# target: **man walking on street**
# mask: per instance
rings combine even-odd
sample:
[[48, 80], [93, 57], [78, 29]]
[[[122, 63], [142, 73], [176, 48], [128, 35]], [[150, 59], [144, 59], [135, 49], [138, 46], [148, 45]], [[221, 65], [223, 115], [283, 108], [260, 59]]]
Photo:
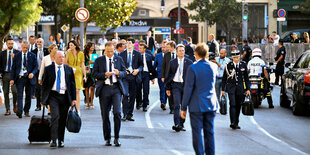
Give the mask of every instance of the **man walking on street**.
[[[197, 44], [195, 51], [195, 55], [197, 63], [191, 65], [188, 69], [185, 82], [184, 93], [182, 104], [181, 113], [181, 118], [184, 119], [186, 118], [187, 107], [189, 107], [190, 119], [191, 124], [193, 141], [193, 145], [196, 155], [203, 155], [204, 153], [207, 155], [215, 155], [214, 129], [214, 120], [216, 113], [215, 111], [217, 110], [216, 101], [215, 86], [216, 74], [213, 70], [209, 62], [206, 61], [205, 58], [208, 53], [208, 47], [204, 44]], [[204, 139], [202, 136], [202, 129], [204, 134], [203, 133]]]

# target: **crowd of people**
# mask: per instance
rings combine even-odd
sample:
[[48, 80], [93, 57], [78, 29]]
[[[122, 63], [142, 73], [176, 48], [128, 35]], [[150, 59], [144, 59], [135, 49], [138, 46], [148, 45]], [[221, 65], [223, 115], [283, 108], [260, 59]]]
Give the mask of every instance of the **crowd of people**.
[[[134, 106], [138, 110], [142, 108], [143, 113], [148, 110], [150, 89], [150, 83], [157, 79], [159, 90], [160, 108], [164, 111], [169, 107], [170, 112], [173, 116], [174, 124], [171, 129], [177, 132], [186, 131], [184, 125], [187, 107], [189, 108], [193, 138], [193, 146], [197, 154], [214, 154], [214, 118], [220, 96], [224, 96], [228, 93], [230, 104], [230, 128], [240, 130], [239, 121], [240, 108], [246, 94], [250, 96], [248, 73], [251, 69], [251, 63], [252, 51], [247, 40], [243, 41], [243, 51], [238, 51], [236, 47], [232, 49], [232, 59], [228, 59], [226, 49], [220, 49], [215, 37], [211, 34], [207, 43], [194, 45], [190, 36], [186, 40], [186, 44], [177, 44], [173, 41], [163, 40], [159, 49], [154, 52], [154, 40], [149, 31], [144, 40], [140, 40], [136, 48], [137, 41], [132, 38], [123, 39], [115, 38], [110, 41], [102, 37], [98, 42], [106, 48], [97, 54], [94, 43], [88, 42], [82, 51], [78, 43], [72, 39], [67, 45], [67, 49], [63, 50], [64, 44], [59, 33], [54, 41], [53, 36], [49, 38], [48, 48], [44, 48], [44, 39], [29, 36], [29, 42], [25, 41], [21, 42], [21, 51], [13, 48], [14, 42], [11, 37], [7, 37], [5, 50], [0, 53], [0, 72], [2, 76], [3, 91], [5, 100], [6, 116], [11, 115], [10, 98], [9, 99], [10, 87], [13, 97], [13, 112], [21, 119], [23, 115], [30, 118], [31, 98], [34, 93], [36, 97], [36, 111], [40, 111], [43, 105], [47, 106], [52, 119], [51, 131], [52, 139], [51, 147], [57, 147], [56, 141], [58, 138], [58, 146], [63, 147], [65, 123], [69, 106], [76, 106], [80, 116], [80, 91], [84, 92], [85, 109], [94, 109], [94, 95], [99, 98], [104, 137], [107, 146], [111, 146], [111, 128], [109, 114], [112, 108], [114, 117], [114, 146], [120, 146], [119, 135], [122, 121], [134, 121]], [[279, 71], [284, 64], [285, 50], [281, 47], [277, 58]], [[204, 130], [205, 150], [203, 144], [201, 130]], [[253, 50], [253, 57], [262, 55], [257, 54], [258, 50]], [[283, 45], [283, 41], [279, 40], [279, 46]], [[273, 108], [272, 102], [268, 107]], [[277, 76], [281, 75], [280, 71]]]

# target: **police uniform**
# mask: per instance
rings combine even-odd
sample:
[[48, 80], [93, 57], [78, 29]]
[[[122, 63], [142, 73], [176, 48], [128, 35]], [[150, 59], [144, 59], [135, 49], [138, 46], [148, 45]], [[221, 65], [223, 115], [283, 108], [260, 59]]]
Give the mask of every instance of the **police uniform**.
[[282, 46], [282, 47], [278, 49], [277, 54], [275, 58], [275, 62], [276, 61], [281, 57], [279, 56], [283, 55], [283, 59], [279, 62], [277, 63], [276, 68], [276, 76], [275, 85], [278, 85], [279, 83], [279, 79], [284, 73], [284, 68], [286, 51], [284, 46]]
[[224, 91], [228, 93], [229, 96], [230, 106], [229, 112], [230, 110], [230, 115], [231, 127], [234, 128], [231, 126], [237, 127], [239, 122], [239, 117], [241, 108], [241, 104], [243, 103], [245, 96], [245, 92], [250, 89], [249, 85], [249, 81], [247, 67], [246, 62], [242, 61], [241, 61], [237, 64], [233, 63], [235, 62], [230, 62], [226, 65], [222, 81], [222, 90], [226, 90]]
[[247, 45], [245, 45], [244, 47], [243, 45], [243, 50], [241, 51], [246, 52], [246, 54], [243, 60], [244, 61], [247, 63], [250, 61], [250, 58], [252, 54], [252, 52], [251, 48]]

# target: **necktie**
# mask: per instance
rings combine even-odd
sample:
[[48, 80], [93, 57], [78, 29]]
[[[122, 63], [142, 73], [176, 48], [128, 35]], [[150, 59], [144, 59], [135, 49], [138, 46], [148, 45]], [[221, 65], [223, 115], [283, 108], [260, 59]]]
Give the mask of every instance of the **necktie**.
[[23, 67], [26, 68], [26, 60], [27, 62], [26, 58], [26, 54], [24, 54]]
[[10, 72], [11, 66], [11, 51], [9, 51], [9, 56], [7, 64], [7, 72]]
[[132, 63], [131, 65], [132, 61], [131, 52], [129, 52], [129, 60], [128, 63], [130, 68], [132, 65]]
[[175, 53], [172, 53], [172, 59], [176, 58], [175, 57]]
[[179, 74], [178, 78], [179, 76], [178, 81], [181, 82], [181, 75], [183, 70], [182, 66], [183, 68], [182, 64], [182, 60], [181, 58], [179, 65]]
[[61, 78], [61, 66], [58, 66], [57, 79], [56, 83], [57, 81], [56, 86], [56, 91], [59, 92], [60, 92]]
[[[109, 72], [112, 72], [112, 59], [110, 57], [109, 62]], [[113, 80], [111, 75], [109, 78], [110, 78], [110, 84], [113, 84]]]
[[[144, 55], [142, 55], [142, 61], [145, 66], [147, 64], [144, 64]], [[143, 72], [143, 69], [142, 70]]]

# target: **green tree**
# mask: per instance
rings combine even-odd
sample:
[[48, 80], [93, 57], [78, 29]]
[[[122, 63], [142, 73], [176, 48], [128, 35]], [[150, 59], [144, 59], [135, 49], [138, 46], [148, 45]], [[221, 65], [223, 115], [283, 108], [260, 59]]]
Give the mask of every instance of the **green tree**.
[[306, 14], [310, 14], [310, 0], [306, 0], [303, 4], [302, 2], [302, 6], [301, 9], [302, 13]]
[[41, 7], [42, 5], [43, 10], [43, 14], [46, 15], [53, 15], [54, 17], [54, 22], [55, 28], [53, 33], [54, 33], [55, 36], [58, 33], [59, 29], [58, 18], [58, 14], [60, 5], [58, 4], [60, 4], [60, 0], [42, 0]]
[[215, 24], [215, 23], [220, 26], [224, 28], [224, 30], [226, 33], [226, 40], [229, 41], [231, 37], [230, 34], [232, 25], [235, 25], [240, 23], [242, 14], [242, 3], [238, 2], [235, 0], [194, 0], [194, 1], [190, 3], [185, 7], [190, 10], [194, 10], [198, 13], [194, 15], [190, 15], [190, 18], [194, 20], [199, 22], [203, 22], [208, 21], [208, 25], [211, 26]]
[[43, 11], [42, 7], [40, 6], [41, 0], [6, 0], [1, 2], [0, 9], [0, 49], [2, 49], [3, 45], [4, 38], [12, 31], [19, 32], [24, 28], [26, 28], [31, 24], [39, 20], [40, 16], [40, 15]]

